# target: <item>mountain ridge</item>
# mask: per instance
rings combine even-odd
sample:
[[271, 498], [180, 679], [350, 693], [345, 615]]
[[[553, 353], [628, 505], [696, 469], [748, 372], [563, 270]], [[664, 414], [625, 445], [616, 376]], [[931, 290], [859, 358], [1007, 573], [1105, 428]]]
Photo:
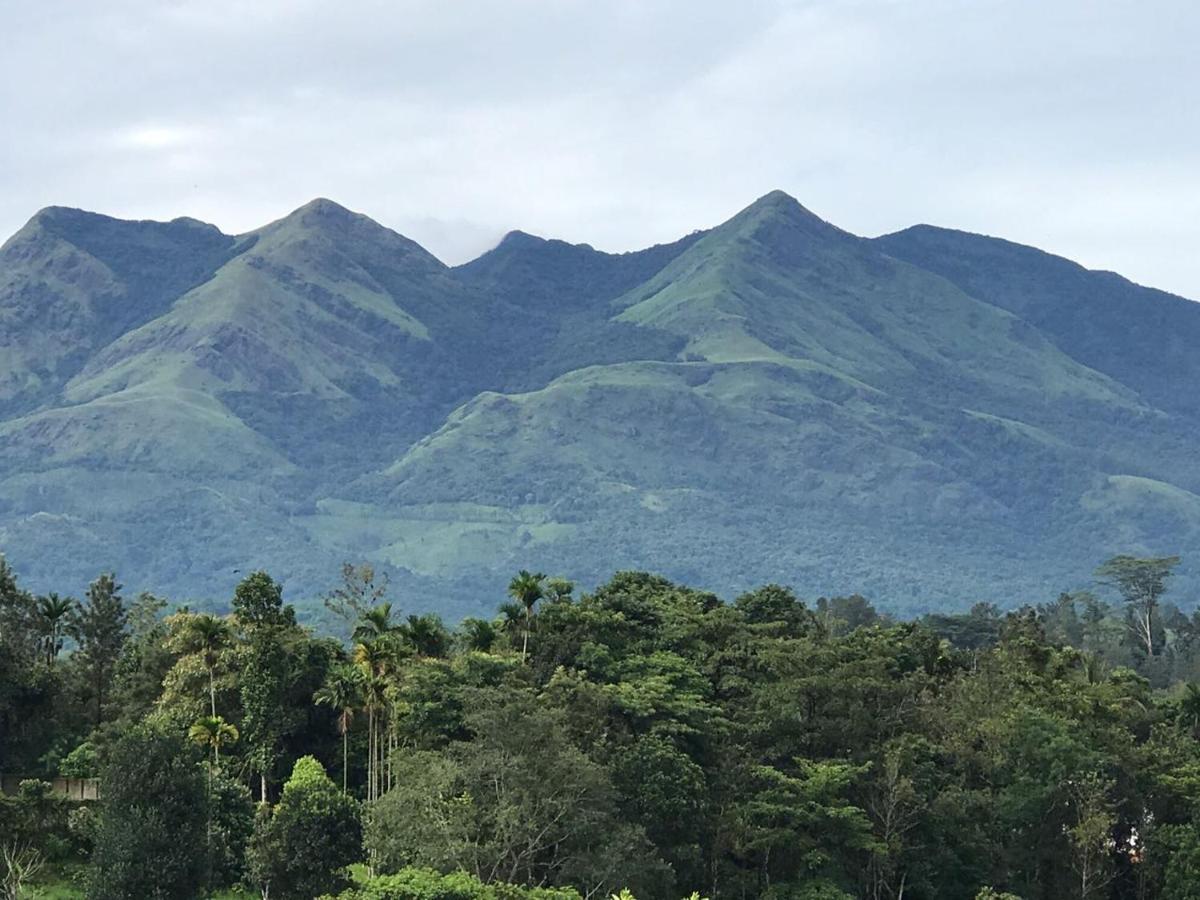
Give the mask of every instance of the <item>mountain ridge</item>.
[[1200, 433], [1200, 406], [1178, 387], [1200, 372], [1185, 346], [1200, 335], [1200, 307], [1010, 242], [925, 226], [865, 239], [830, 224], [781, 191], [769, 192], [722, 224], [649, 249], [616, 254], [514, 230], [477, 259], [450, 268], [405, 236], [323, 197], [242, 236], [188, 219], [133, 223], [51, 206], [0, 248], [0, 346], [23, 348], [0, 366], [0, 546], [35, 586], [67, 571], [78, 582], [113, 567], [130, 583], [189, 599], [224, 597], [232, 569], [262, 566], [289, 576], [302, 596], [319, 595], [343, 559], [373, 561], [407, 590], [438, 593], [449, 616], [490, 607], [485, 591], [509, 570], [529, 565], [596, 582], [615, 568], [651, 568], [722, 591], [752, 586], [747, 579], [788, 581], [807, 594], [860, 591], [907, 611], [978, 598], [998, 578], [1018, 594], [1081, 587], [1097, 558], [1117, 551], [1182, 552], [1200, 540], [1200, 468], [1188, 450]]

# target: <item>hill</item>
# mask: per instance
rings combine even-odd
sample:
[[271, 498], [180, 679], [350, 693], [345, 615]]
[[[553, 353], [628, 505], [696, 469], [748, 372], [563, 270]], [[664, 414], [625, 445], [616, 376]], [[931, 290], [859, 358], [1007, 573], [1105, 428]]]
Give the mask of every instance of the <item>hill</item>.
[[646, 568], [726, 593], [768, 577], [811, 595], [860, 591], [893, 610], [916, 612], [980, 600], [1033, 601], [1088, 584], [1092, 567], [1108, 553], [1200, 551], [1200, 466], [1191, 450], [1200, 434], [1200, 403], [1186, 389], [1196, 378], [1200, 306], [1012, 243], [923, 226], [870, 241], [841, 230], [775, 191], [716, 228], [637, 253], [615, 254], [515, 232], [478, 260], [450, 269], [407, 238], [323, 199], [253, 233], [233, 237], [191, 220], [136, 224], [60, 208], [42, 212], [0, 249], [0, 547], [34, 585], [82, 584], [102, 568], [114, 568], [130, 587], [201, 600], [224, 598], [242, 570], [267, 566], [301, 599], [329, 587], [341, 559], [368, 560], [390, 571], [403, 594], [429, 596], [450, 617], [494, 606], [485, 591], [517, 567], [541, 568], [594, 584], [614, 568]]

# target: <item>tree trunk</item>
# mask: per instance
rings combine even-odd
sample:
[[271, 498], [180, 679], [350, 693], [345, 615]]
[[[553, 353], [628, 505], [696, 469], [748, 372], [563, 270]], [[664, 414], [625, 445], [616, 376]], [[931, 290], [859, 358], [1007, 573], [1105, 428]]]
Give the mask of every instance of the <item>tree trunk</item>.
[[267, 776], [265, 770], [260, 773], [260, 801], [263, 805], [267, 803]]
[[348, 753], [348, 730], [345, 721], [343, 721], [342, 735], [343, 737], [343, 793], [347, 794]]
[[215, 718], [217, 714], [215, 704], [215, 672], [214, 667], [209, 667], [210, 695], [210, 704], [211, 716]]

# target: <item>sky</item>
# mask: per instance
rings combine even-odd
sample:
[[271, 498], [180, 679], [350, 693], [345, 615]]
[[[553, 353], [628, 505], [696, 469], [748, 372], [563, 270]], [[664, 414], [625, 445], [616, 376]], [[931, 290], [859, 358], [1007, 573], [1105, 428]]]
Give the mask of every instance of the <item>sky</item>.
[[1007, 237], [1200, 300], [1200, 4], [1192, 0], [736, 0], [451, 0], [103, 0], [0, 0], [0, 234], [9, 235], [44, 205], [74, 206], [127, 218], [196, 217], [235, 233], [258, 227], [318, 196], [329, 197], [410, 236], [449, 263], [465, 262], [515, 228], [615, 251], [639, 248], [717, 224], [771, 189], [783, 189], [819, 215], [855, 233], [874, 236], [922, 222]]

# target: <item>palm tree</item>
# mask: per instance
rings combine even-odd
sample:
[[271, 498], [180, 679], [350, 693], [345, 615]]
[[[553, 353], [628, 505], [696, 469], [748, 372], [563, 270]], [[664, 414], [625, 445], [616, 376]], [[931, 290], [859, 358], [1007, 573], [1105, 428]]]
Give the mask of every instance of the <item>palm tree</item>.
[[522, 569], [510, 582], [508, 589], [508, 594], [521, 604], [525, 611], [525, 625], [522, 649], [522, 662], [526, 661], [529, 634], [532, 627], [533, 609], [536, 604], [544, 595], [543, 583], [547, 577], [542, 573], [532, 573]]
[[397, 658], [394, 641], [382, 637], [373, 640], [357, 643], [354, 648], [353, 661], [360, 671], [363, 702], [368, 718], [368, 782], [367, 799], [372, 802], [381, 794], [382, 772], [384, 757], [382, 741], [384, 714], [388, 704], [388, 681]]
[[352, 640], [357, 643], [370, 643], [396, 631], [397, 625], [391, 621], [392, 605], [389, 601], [373, 607], [362, 615], [352, 635]]
[[215, 672], [220, 656], [221, 650], [228, 646], [232, 637], [232, 632], [229, 624], [226, 620], [210, 614], [188, 615], [178, 633], [177, 645], [184, 653], [196, 653], [200, 655], [209, 677], [210, 709], [210, 717], [217, 718], [215, 700]]
[[450, 638], [440, 618], [432, 613], [425, 615], [409, 615], [405, 623], [399, 626], [399, 631], [414, 654], [419, 657], [434, 658], [446, 657]]
[[75, 602], [68, 598], [61, 598], [55, 592], [37, 599], [36, 613], [40, 622], [43, 638], [43, 648], [47, 665], [52, 664], [62, 649], [67, 621], [75, 606]]
[[239, 734], [236, 727], [219, 716], [200, 717], [189, 729], [188, 734], [189, 739], [198, 744], [212, 749], [214, 768], [219, 762], [219, 752], [221, 747], [236, 743], [239, 738]]
[[498, 629], [493, 622], [481, 619], [468, 617], [461, 621], [458, 632], [457, 640], [461, 647], [470, 651], [489, 653], [496, 642]]
[[1182, 718], [1189, 725], [1193, 737], [1200, 736], [1200, 686], [1194, 683], [1187, 683], [1179, 704], [1179, 710]]
[[327, 674], [325, 684], [314, 693], [314, 701], [319, 705], [329, 706], [337, 712], [337, 727], [343, 742], [343, 793], [347, 793], [348, 753], [348, 734], [355, 712], [362, 700], [363, 676], [361, 670], [344, 664], [331, 669]]

